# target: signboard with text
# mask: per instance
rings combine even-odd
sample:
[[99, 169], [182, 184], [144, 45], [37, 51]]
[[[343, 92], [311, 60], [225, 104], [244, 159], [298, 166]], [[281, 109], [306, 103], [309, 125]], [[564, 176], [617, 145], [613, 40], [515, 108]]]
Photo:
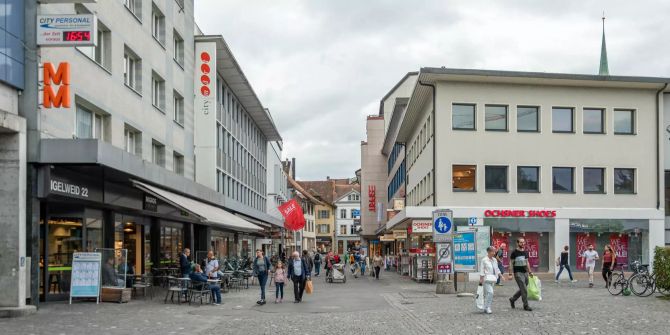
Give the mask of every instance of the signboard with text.
[[457, 229], [458, 232], [475, 232], [477, 244], [476, 243], [477, 255], [477, 260], [481, 259], [487, 255], [486, 249], [492, 245], [491, 240], [491, 226], [458, 226]]
[[477, 267], [476, 240], [476, 232], [460, 232], [453, 234], [453, 246], [454, 272], [477, 272]]
[[101, 278], [101, 263], [102, 257], [100, 252], [75, 252], [73, 255], [70, 288], [70, 305], [73, 297], [99, 297]]
[[411, 233], [432, 233], [433, 229], [433, 225], [431, 221], [429, 220], [413, 220], [412, 223], [411, 229]]
[[97, 20], [95, 14], [56, 14], [52, 15], [38, 15], [36, 28], [37, 30], [37, 45], [42, 46], [93, 46], [97, 45]]

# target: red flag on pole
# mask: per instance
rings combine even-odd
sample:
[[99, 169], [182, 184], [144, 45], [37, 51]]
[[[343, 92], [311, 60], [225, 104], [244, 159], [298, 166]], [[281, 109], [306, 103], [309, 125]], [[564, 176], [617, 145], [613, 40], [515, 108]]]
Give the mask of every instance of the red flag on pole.
[[278, 207], [278, 209], [281, 213], [285, 219], [284, 228], [291, 231], [296, 231], [301, 229], [305, 226], [305, 222], [304, 215], [302, 209], [295, 199], [291, 199], [291, 200], [285, 203]]

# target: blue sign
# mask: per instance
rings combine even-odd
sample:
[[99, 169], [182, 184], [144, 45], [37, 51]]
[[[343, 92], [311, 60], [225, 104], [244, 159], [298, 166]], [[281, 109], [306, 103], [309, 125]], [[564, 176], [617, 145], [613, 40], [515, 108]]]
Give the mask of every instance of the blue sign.
[[358, 209], [352, 209], [351, 214], [352, 212], [352, 217], [355, 218], [361, 217], [360, 216], [360, 210]]
[[477, 265], [476, 242], [475, 232], [464, 232], [462, 233], [457, 233], [453, 234], [454, 271], [459, 272], [477, 272]]
[[448, 217], [442, 216], [437, 218], [436, 218], [434, 222], [434, 228], [436, 232], [442, 234], [448, 234], [452, 227], [452, 223], [450, 219]]
[[477, 218], [475, 217], [470, 217], [468, 221], [469, 225], [476, 225], [477, 223]]

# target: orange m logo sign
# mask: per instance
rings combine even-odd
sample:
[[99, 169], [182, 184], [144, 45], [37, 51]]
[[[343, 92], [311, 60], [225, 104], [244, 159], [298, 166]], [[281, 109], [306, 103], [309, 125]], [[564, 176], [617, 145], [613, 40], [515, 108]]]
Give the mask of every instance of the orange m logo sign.
[[[43, 104], [44, 108], [60, 107], [69, 108], [70, 104], [69, 83], [70, 85], [70, 66], [68, 62], [59, 63], [57, 70], [55, 69], [53, 63], [48, 62], [44, 63], [43, 72], [44, 87], [43, 94]], [[55, 94], [53, 85], [60, 85]]]

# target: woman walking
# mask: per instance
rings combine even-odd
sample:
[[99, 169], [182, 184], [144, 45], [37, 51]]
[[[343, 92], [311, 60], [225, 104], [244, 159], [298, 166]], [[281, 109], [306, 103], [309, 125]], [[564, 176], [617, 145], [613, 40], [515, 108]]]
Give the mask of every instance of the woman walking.
[[602, 274], [604, 280], [606, 284], [606, 288], [608, 288], [610, 284], [610, 278], [615, 265], [616, 265], [616, 254], [610, 245], [606, 245], [603, 255]]
[[383, 260], [380, 252], [377, 252], [373, 259], [374, 275], [376, 280], [378, 280], [381, 267], [383, 266]]
[[287, 279], [287, 274], [282, 262], [280, 260], [276, 266], [274, 274], [274, 278], [276, 289], [276, 296], [275, 303], [282, 303], [284, 294], [284, 285]]
[[487, 249], [487, 256], [483, 257], [480, 263], [480, 277], [479, 286], [483, 285], [484, 297], [484, 302], [483, 311], [488, 314], [492, 313], [491, 307], [493, 299], [494, 289], [494, 285], [498, 278], [502, 277], [495, 256], [496, 248], [490, 245]]

